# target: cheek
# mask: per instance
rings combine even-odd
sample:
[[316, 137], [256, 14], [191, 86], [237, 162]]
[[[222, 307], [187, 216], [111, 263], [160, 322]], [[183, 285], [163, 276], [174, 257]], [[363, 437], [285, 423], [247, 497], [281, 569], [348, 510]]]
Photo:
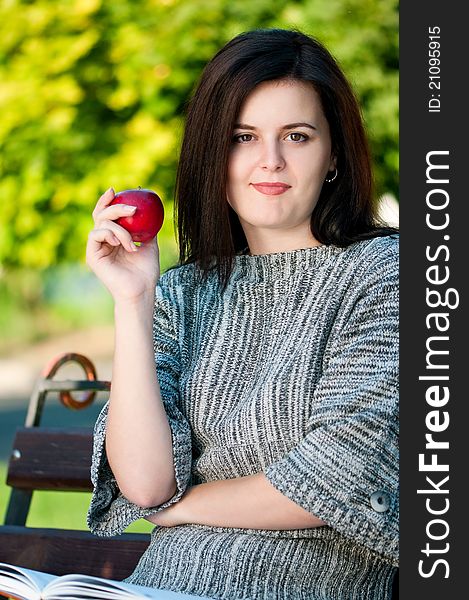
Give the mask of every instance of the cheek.
[[307, 157], [300, 163], [297, 164], [298, 173], [303, 174], [308, 173], [309, 175], [306, 179], [308, 186], [312, 186], [316, 187], [322, 185], [329, 169], [330, 158], [327, 154], [319, 157], [317, 155]]
[[228, 167], [228, 188], [233, 189], [237, 186], [241, 185], [245, 180], [247, 176], [246, 172], [246, 168], [244, 167], [243, 162], [239, 157], [234, 157], [230, 159]]
[[236, 188], [238, 184], [239, 175], [238, 172], [238, 166], [237, 161], [232, 158], [231, 157], [228, 165], [227, 176], [227, 200], [231, 207], [234, 208], [236, 203]]
[[239, 160], [235, 152], [231, 152], [228, 163], [228, 179], [230, 180], [236, 177], [236, 174]]

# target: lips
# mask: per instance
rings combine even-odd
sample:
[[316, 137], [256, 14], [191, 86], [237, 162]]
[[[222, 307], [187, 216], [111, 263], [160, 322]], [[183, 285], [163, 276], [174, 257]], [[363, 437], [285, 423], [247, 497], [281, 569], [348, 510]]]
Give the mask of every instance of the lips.
[[256, 184], [252, 184], [255, 189], [259, 192], [266, 195], [277, 195], [282, 194], [288, 190], [291, 186], [287, 184], [278, 182], [272, 183], [274, 182], [261, 182]]

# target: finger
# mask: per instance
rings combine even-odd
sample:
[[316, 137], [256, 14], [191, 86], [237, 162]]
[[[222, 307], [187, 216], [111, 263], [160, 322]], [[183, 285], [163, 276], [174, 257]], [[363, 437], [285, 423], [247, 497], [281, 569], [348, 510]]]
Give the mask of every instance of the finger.
[[114, 246], [120, 245], [121, 243], [119, 240], [111, 230], [102, 228], [104, 229], [93, 229], [89, 234], [88, 238], [89, 242], [93, 245], [95, 249], [102, 245], [104, 243]]
[[121, 217], [131, 216], [136, 212], [136, 207], [123, 204], [114, 204], [102, 209], [95, 217], [95, 223], [97, 227], [100, 227], [102, 222], [109, 220], [113, 221]]
[[96, 254], [102, 252], [103, 245], [107, 244], [109, 246], [114, 247], [121, 244], [112, 231], [103, 229], [94, 229], [89, 233], [87, 246], [86, 247], [86, 260], [89, 265]]
[[124, 248], [126, 251], [133, 252], [139, 250], [133, 241], [130, 233], [125, 229], [114, 221], [104, 220], [97, 229], [105, 229], [110, 230]]
[[92, 213], [93, 218], [94, 220], [101, 210], [110, 204], [114, 198], [115, 194], [114, 190], [111, 186], [105, 193], [101, 195]]

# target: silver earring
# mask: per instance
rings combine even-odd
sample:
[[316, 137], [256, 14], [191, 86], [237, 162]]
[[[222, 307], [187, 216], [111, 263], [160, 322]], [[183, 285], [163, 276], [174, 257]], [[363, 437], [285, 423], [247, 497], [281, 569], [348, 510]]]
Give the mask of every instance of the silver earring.
[[329, 178], [326, 177], [325, 182], [327, 182], [329, 183], [333, 181], [337, 178], [338, 173], [338, 169], [336, 167], [335, 169], [335, 173], [333, 177]]

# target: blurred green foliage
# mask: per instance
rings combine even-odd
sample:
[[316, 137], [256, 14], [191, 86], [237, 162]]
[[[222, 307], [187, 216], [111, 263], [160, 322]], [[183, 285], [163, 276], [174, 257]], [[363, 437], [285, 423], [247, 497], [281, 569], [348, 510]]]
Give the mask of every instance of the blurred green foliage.
[[0, 0], [0, 196], [3, 202], [0, 217], [0, 267], [5, 286], [11, 290], [10, 273], [21, 268], [41, 274], [50, 267], [62, 263], [83, 262], [87, 235], [92, 225], [91, 212], [99, 195], [111, 185], [117, 190], [138, 186], [154, 188], [165, 202], [166, 220], [159, 237], [163, 270], [178, 259], [172, 217], [175, 172], [183, 128], [183, 109], [205, 64], [225, 42], [242, 31], [260, 27], [297, 27], [324, 42], [341, 64], [354, 85], [362, 105], [376, 166], [377, 193], [390, 192], [398, 196], [398, 0], [296, 0], [199, 0]]

